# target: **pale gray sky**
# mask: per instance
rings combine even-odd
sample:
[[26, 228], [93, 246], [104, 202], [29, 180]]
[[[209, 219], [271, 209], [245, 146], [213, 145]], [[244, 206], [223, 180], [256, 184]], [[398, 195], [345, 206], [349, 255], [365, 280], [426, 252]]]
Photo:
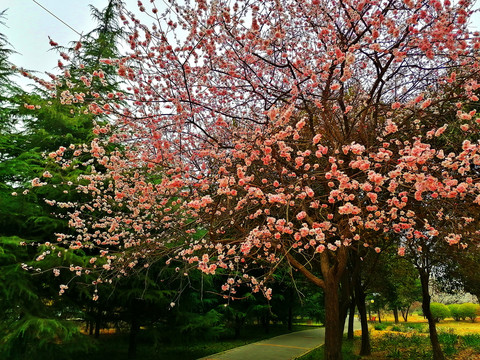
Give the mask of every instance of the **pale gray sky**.
[[[0, 33], [4, 33], [18, 54], [12, 56], [11, 61], [18, 66], [42, 72], [51, 71], [57, 66], [58, 54], [50, 50], [48, 36], [60, 44], [66, 45], [71, 41], [79, 40], [79, 35], [57, 20], [31, 0], [0, 0], [0, 11], [7, 9], [5, 22], [6, 26], [0, 26]], [[95, 26], [90, 14], [89, 3], [102, 10], [107, 4], [107, 0], [36, 0], [80, 33], [90, 31]], [[133, 10], [137, 9], [137, 0], [125, 0], [127, 7]], [[480, 29], [480, 18], [477, 13], [472, 23], [472, 28]], [[150, 6], [149, 0], [143, 0], [145, 5], [149, 10]], [[161, 0], [157, 4], [161, 6]]]
[[[4, 33], [14, 49], [18, 53], [11, 57], [11, 61], [17, 65], [31, 70], [46, 71], [52, 71], [57, 64], [58, 54], [53, 51], [49, 51], [50, 47], [48, 37], [49, 36], [60, 44], [67, 44], [71, 41], [80, 39], [79, 35], [53, 17], [31, 0], [0, 0], [0, 10], [7, 9], [5, 22], [6, 26], [0, 27], [0, 32]], [[36, 0], [67, 23], [80, 33], [87, 32], [93, 28], [94, 24], [90, 15], [89, 2], [98, 8], [104, 8], [108, 0]]]

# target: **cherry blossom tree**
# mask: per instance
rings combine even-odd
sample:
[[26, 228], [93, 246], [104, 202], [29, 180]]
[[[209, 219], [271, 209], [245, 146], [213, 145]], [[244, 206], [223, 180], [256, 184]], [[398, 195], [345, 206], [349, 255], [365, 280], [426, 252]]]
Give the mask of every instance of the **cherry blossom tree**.
[[[410, 243], [429, 236], [462, 248], [479, 237], [470, 210], [480, 204], [478, 169], [480, 162], [478, 135], [480, 119], [466, 107], [477, 101], [480, 38], [467, 29], [472, 4], [468, 1], [323, 1], [198, 1], [181, 4], [172, 0], [165, 11], [139, 2], [139, 10], [152, 18], [153, 26], [143, 25], [133, 13], [123, 10], [122, 19], [129, 30], [129, 53], [119, 59], [104, 59], [128, 82], [127, 94], [93, 94], [99, 101], [89, 103], [89, 111], [115, 118], [114, 126], [95, 127], [98, 137], [89, 145], [60, 150], [49, 155], [65, 167], [78, 166], [90, 173], [81, 175], [76, 189], [89, 195], [86, 203], [58, 204], [70, 209], [71, 224], [77, 235], [58, 234], [58, 241], [66, 246], [90, 249], [92, 269], [105, 272], [99, 275], [98, 283], [110, 276], [122, 276], [131, 268], [146, 267], [161, 255], [213, 274], [219, 271], [232, 274], [222, 289], [226, 297], [234, 297], [237, 286], [244, 284], [271, 297], [267, 281], [282, 263], [293, 268], [324, 290], [326, 314], [325, 359], [339, 359], [343, 328], [339, 310], [339, 285], [347, 267], [348, 254], [360, 246], [382, 251], [377, 244], [396, 237]], [[449, 217], [463, 221], [451, 222], [446, 232], [438, 218], [439, 209], [448, 209]], [[434, 359], [443, 359], [440, 347], [434, 347]], [[32, 185], [43, 185], [42, 179], [35, 179]], [[449, 142], [449, 153], [444, 152], [445, 142]]]

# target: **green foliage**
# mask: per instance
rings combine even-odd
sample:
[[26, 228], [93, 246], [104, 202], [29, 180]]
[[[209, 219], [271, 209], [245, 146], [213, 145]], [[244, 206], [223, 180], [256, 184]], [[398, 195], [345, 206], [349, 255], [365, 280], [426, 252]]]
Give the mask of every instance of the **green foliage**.
[[464, 304], [460, 304], [458, 310], [461, 318], [464, 319], [468, 318], [469, 319], [473, 322], [475, 322], [477, 316], [479, 316], [480, 309], [480, 305], [471, 303], [462, 303]]
[[188, 321], [183, 322], [185, 324], [178, 329], [184, 339], [199, 339], [208, 340], [217, 339], [225, 333], [225, 326], [223, 323], [222, 315], [213, 309], [204, 314], [182, 313], [182, 316], [188, 317]]
[[[30, 93], [16, 87], [8, 57], [10, 53], [6, 39], [0, 33], [0, 358], [12, 360], [23, 359], [70, 359], [76, 354], [85, 354], [94, 347], [92, 340], [79, 332], [79, 322], [72, 320], [85, 318], [84, 307], [88, 302], [84, 290], [71, 284], [69, 292], [61, 297], [57, 296], [59, 285], [68, 283], [72, 276], [68, 271], [58, 277], [52, 276], [51, 268], [86, 264], [85, 253], [56, 247], [54, 252], [57, 256], [48, 256], [42, 263], [32, 260], [42, 253], [53, 249], [37, 244], [52, 240], [55, 232], [66, 232], [68, 228], [66, 219], [51, 216], [51, 207], [43, 202], [44, 198], [66, 201], [75, 200], [76, 195], [64, 194], [65, 187], [60, 183], [75, 178], [74, 171], [58, 168], [45, 154], [56, 150], [61, 146], [84, 143], [92, 139], [93, 115], [83, 114], [86, 104], [75, 103], [70, 106], [64, 106], [58, 97], [53, 99], [48, 92], [38, 88]], [[94, 43], [101, 33], [106, 36], [111, 25], [99, 24], [98, 28], [85, 37], [84, 50], [70, 54], [74, 63], [84, 63], [84, 71], [100, 68], [99, 57], [103, 57], [103, 51], [117, 51], [115, 37], [109, 38], [109, 42]], [[30, 180], [41, 176], [46, 169], [51, 173], [53, 186], [30, 189]], [[93, 90], [101, 93], [114, 90], [114, 86], [107, 84], [95, 84]], [[44, 273], [40, 271], [26, 272], [23, 267], [35, 269], [41, 267], [50, 271]], [[24, 107], [24, 103], [36, 106], [34, 111]], [[58, 81], [66, 85], [66, 78], [57, 77]], [[117, 21], [109, 17], [111, 23]], [[84, 277], [86, 283], [92, 282]]]
[[459, 304], [449, 304], [447, 306], [449, 310], [451, 315], [454, 319], [456, 321], [464, 320], [464, 318], [461, 313]]
[[377, 330], [381, 331], [386, 330], [389, 326], [389, 324], [385, 323], [377, 323], [374, 325], [374, 329]]
[[66, 320], [60, 320], [52, 318], [42, 318], [29, 315], [25, 315], [22, 319], [12, 319], [0, 327], [3, 336], [0, 341], [0, 357], [5, 360], [30, 359], [34, 358], [39, 360], [48, 359], [74, 359], [78, 353], [87, 354], [95, 349], [95, 343], [79, 332], [78, 326], [75, 322]]
[[30, 260], [36, 249], [26, 245], [20, 246], [25, 240], [15, 236], [12, 237], [0, 237], [0, 310], [0, 359], [29, 359], [69, 359], [74, 352], [81, 351], [87, 352], [93, 347], [92, 342], [79, 332], [78, 324], [68, 319], [75, 316], [71, 303], [67, 299], [55, 300], [57, 287], [49, 286], [50, 274], [39, 274], [34, 275], [22, 269], [21, 264], [33, 264]]
[[435, 321], [438, 322], [445, 319], [445, 318], [450, 317], [450, 313], [449, 309], [446, 305], [439, 303], [431, 303], [430, 306], [430, 310]]
[[325, 318], [324, 297], [323, 292], [313, 289], [315, 290], [307, 292], [301, 308], [298, 309], [298, 313], [302, 316], [314, 320], [318, 323], [325, 324]]
[[391, 329], [393, 331], [401, 332], [405, 331], [405, 328], [403, 326], [399, 325], [393, 325]]

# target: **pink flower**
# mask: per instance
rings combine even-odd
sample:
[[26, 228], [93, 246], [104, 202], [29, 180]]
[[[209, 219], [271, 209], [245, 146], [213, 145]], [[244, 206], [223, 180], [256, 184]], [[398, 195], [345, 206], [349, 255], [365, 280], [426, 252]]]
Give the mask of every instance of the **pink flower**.
[[339, 83], [335, 83], [331, 85], [330, 88], [332, 91], [335, 91], [339, 89], [340, 88], [340, 84]]
[[307, 215], [305, 211], [302, 211], [300, 212], [296, 215], [296, 217], [299, 221], [300, 220], [304, 219]]
[[396, 102], [392, 104], [391, 107], [393, 110], [398, 109], [402, 106], [401, 105], [399, 102]]
[[421, 105], [421, 109], [424, 109], [431, 105], [431, 99], [428, 99], [424, 101]]

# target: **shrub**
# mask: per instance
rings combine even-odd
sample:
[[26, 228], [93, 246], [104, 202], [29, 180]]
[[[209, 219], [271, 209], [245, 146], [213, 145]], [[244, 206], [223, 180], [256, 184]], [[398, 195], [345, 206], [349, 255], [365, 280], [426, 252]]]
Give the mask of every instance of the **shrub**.
[[464, 320], [464, 316], [463, 318], [462, 315], [460, 307], [462, 305], [458, 304], [451, 304], [447, 306], [449, 310], [451, 315], [454, 319], [456, 321]]
[[379, 324], [375, 324], [374, 329], [377, 330], [381, 330], [379, 331], [386, 330], [389, 325], [384, 323], [377, 323]]
[[404, 331], [404, 328], [403, 327], [398, 325], [394, 325], [391, 330], [393, 331], [402, 332]]
[[450, 316], [450, 312], [448, 307], [446, 305], [439, 303], [431, 303], [430, 306], [430, 310], [435, 321], [438, 322]]
[[460, 305], [459, 304], [459, 309], [461, 317], [465, 319], [466, 318], [470, 319], [473, 323], [478, 315], [478, 314], [480, 307], [479, 305], [471, 303], [465, 303]]

